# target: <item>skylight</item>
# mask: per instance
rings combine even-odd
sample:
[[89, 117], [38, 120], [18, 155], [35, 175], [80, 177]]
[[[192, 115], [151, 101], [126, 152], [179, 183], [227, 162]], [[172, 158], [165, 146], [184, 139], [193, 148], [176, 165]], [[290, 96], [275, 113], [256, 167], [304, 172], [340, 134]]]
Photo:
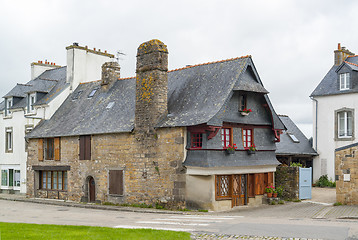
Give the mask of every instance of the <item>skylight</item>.
[[115, 102], [109, 102], [106, 108], [107, 109], [111, 109], [113, 106]]
[[93, 89], [89, 95], [88, 94], [88, 98], [92, 98], [98, 89]]
[[82, 90], [79, 91], [74, 93], [73, 92], [72, 99], [73, 100], [74, 100], [78, 99], [82, 92]]
[[292, 140], [293, 142], [298, 143], [300, 142], [296, 136], [292, 133], [288, 133], [288, 134]]

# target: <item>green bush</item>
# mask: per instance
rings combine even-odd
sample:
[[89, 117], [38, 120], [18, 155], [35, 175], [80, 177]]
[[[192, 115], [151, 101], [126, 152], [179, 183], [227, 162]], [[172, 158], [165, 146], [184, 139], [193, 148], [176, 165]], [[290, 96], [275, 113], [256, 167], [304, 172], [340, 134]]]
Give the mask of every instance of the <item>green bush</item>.
[[329, 180], [327, 175], [323, 175], [319, 178], [320, 179], [316, 181], [315, 186], [320, 187], [336, 187], [336, 183], [330, 180]]
[[283, 192], [284, 190], [282, 186], [278, 186], [277, 188], [276, 186], [276, 192], [277, 190], [278, 197], [283, 197]]
[[302, 164], [300, 163], [293, 162], [289, 165], [292, 167], [302, 167]]

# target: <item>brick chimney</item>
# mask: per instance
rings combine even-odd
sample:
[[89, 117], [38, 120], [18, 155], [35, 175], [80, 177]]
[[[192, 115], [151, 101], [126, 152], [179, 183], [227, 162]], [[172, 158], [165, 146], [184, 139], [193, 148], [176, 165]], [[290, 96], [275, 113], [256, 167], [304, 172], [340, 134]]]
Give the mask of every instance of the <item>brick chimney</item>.
[[155, 126], [161, 118], [167, 114], [167, 104], [168, 78], [167, 74], [168, 70], [168, 53], [167, 46], [161, 41], [154, 39], [140, 45], [137, 51], [136, 80], [136, 95], [135, 118], [135, 127], [136, 131], [149, 133], [153, 131]]
[[102, 73], [101, 86], [104, 88], [108, 89], [116, 82], [119, 77], [120, 79], [120, 67], [118, 63], [116, 62], [107, 62], [102, 65]]
[[353, 55], [355, 54], [351, 52], [343, 46], [342, 48], [340, 43], [338, 43], [338, 49], [334, 51], [334, 64], [336, 65], [340, 65], [348, 56]]

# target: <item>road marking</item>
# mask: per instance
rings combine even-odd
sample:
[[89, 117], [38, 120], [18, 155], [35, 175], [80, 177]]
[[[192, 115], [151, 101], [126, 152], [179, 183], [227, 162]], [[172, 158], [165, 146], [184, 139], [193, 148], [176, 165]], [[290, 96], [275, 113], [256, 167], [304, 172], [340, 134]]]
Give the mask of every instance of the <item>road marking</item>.
[[201, 216], [196, 216], [189, 215], [185, 216], [170, 216], [170, 218], [187, 219], [199, 219], [216, 220], [232, 220], [236, 218], [242, 218], [243, 216], [226, 217], [226, 216], [221, 217], [217, 217]]
[[325, 215], [332, 209], [334, 208], [332, 207], [328, 207], [319, 212], [317, 216], [314, 217], [314, 219], [322, 219], [326, 218]]
[[175, 222], [164, 222], [148, 221], [139, 221], [135, 223], [144, 224], [158, 224], [169, 225], [173, 225], [190, 226], [207, 226], [210, 224], [200, 223], [191, 223]]
[[176, 228], [170, 228], [154, 227], [137, 226], [127, 225], [116, 225], [118, 226], [114, 226], [113, 228], [117, 228], [134, 229], [147, 229], [164, 230], [173, 231], [177, 231], [192, 232], [196, 230], [192, 229], [188, 229], [182, 228], [184, 229]]
[[155, 219], [153, 220], [164, 221], [185, 221], [202, 222], [207, 222], [214, 223], [214, 222], [218, 223], [223, 222], [219, 220], [203, 219], [187, 219], [171, 218], [158, 218], [160, 219]]

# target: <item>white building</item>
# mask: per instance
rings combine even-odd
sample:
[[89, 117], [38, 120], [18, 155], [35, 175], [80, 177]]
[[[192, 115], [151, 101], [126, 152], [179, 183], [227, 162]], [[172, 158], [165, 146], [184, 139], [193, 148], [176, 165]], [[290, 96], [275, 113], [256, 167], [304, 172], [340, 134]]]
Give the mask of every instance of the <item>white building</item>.
[[313, 146], [319, 155], [313, 162], [313, 177], [316, 181], [321, 175], [326, 175], [334, 181], [335, 179], [335, 149], [344, 146], [351, 144], [356, 142], [355, 138], [358, 134], [358, 119], [355, 115], [358, 109], [358, 56], [338, 44], [338, 49], [334, 51], [334, 64], [323, 79], [312, 93], [311, 98], [313, 102]]
[[[82, 82], [93, 81], [101, 79], [102, 64], [114, 60], [114, 55], [99, 51], [91, 50], [86, 47], [82, 47], [75, 43], [67, 48], [67, 67], [62, 67], [46, 61], [45, 64], [41, 61], [31, 64], [31, 80], [25, 84], [18, 84], [8, 93], [3, 98], [5, 99], [0, 104], [0, 170], [1, 180], [0, 187], [2, 192], [15, 193], [26, 193], [26, 164], [27, 160], [26, 141], [25, 135], [29, 132], [42, 121], [50, 118], [72, 91]], [[48, 159], [53, 159], [54, 151]]]

